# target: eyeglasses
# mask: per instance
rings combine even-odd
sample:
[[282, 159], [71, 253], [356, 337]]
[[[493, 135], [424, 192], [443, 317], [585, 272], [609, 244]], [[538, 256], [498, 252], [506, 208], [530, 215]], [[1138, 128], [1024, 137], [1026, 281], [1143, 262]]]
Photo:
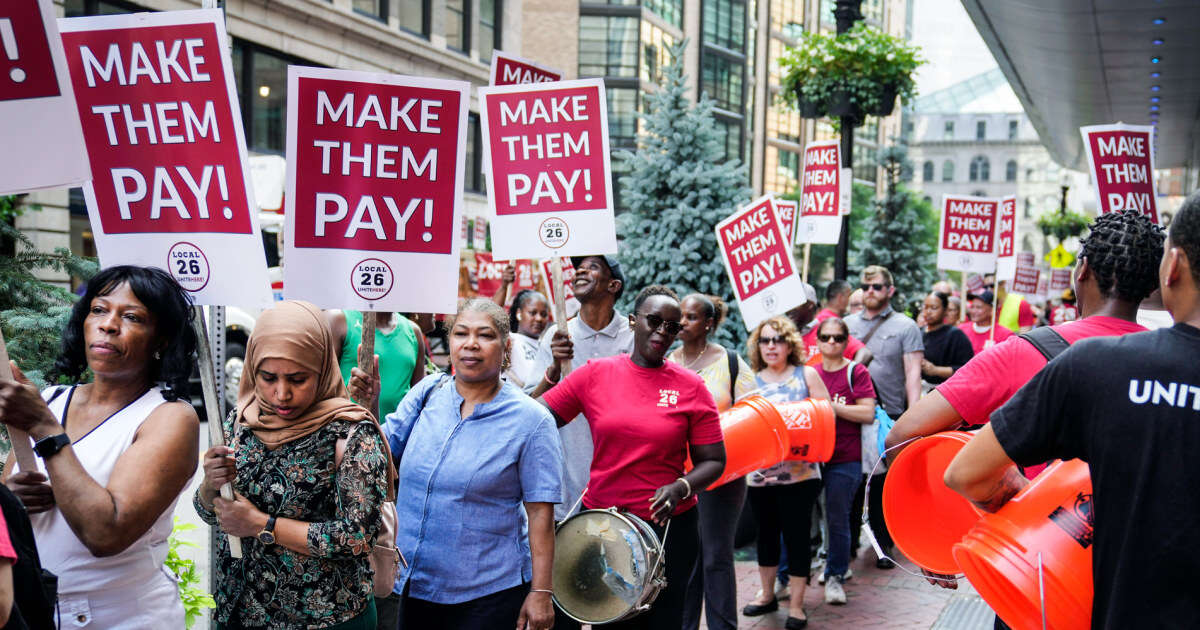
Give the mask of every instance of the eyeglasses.
[[819, 341], [825, 342], [836, 343], [843, 343], [847, 341], [847, 335], [843, 334], [820, 334], [818, 337]]
[[865, 292], [873, 290], [877, 292], [882, 292], [886, 290], [890, 285], [879, 283], [863, 283], [860, 285], [860, 289]]
[[683, 326], [681, 322], [677, 321], [664, 320], [662, 317], [656, 314], [641, 314], [652, 331], [662, 328], [666, 334], [672, 336], [676, 335], [682, 330]]
[[995, 285], [993, 284], [986, 284], [986, 282], [983, 286], [984, 289], [993, 289]]
[[759, 345], [765, 346], [776, 345], [783, 345], [787, 343], [783, 336], [775, 336], [773, 337], [760, 337], [758, 341]]

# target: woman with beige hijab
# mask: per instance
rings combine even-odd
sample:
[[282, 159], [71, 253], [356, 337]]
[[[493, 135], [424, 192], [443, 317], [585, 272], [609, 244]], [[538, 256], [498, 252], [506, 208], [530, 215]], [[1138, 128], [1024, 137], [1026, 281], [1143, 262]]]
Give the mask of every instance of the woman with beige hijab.
[[[242, 537], [242, 559], [231, 558], [225, 536], [219, 537], [216, 598], [218, 628], [296, 628], [375, 629], [376, 623], [369, 555], [379, 523], [379, 509], [396, 477], [379, 425], [365, 409], [352, 402], [341, 379], [329, 332], [319, 308], [304, 302], [283, 302], [262, 314], [248, 343], [237, 407], [224, 422], [227, 445], [210, 448], [203, 458], [205, 477], [193, 500], [201, 517], [227, 534]], [[232, 483], [236, 493], [234, 501], [223, 500], [217, 492], [224, 483]], [[340, 441], [345, 451], [335, 466]]]

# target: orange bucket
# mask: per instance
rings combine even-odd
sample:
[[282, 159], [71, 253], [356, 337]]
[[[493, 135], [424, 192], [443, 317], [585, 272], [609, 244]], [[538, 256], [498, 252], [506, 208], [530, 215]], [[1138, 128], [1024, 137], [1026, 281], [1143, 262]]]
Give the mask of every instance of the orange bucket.
[[889, 467], [883, 488], [882, 505], [885, 522], [896, 546], [911, 560], [923, 568], [942, 574], [955, 574], [959, 570], [951, 550], [984, 514], [963, 497], [947, 487], [944, 482], [944, 474], [950, 462], [972, 436], [967, 432], [953, 431], [931, 435], [909, 444]]
[[1054, 463], [994, 514], [985, 515], [953, 549], [954, 557], [972, 585], [1003, 621], [1016, 630], [1042, 628], [1042, 593], [1039, 589], [1038, 553], [1041, 557], [1046, 627], [1057, 630], [1086, 630], [1090, 625], [1093, 598], [1092, 549], [1093, 536], [1092, 487], [1088, 465], [1080, 460]]
[[807, 398], [801, 401], [775, 404], [787, 428], [790, 446], [786, 459], [790, 461], [827, 462], [832, 456], [835, 443], [835, 415], [829, 401], [822, 399]]
[[726, 454], [725, 468], [722, 475], [709, 488], [713, 488], [742, 477], [756, 470], [772, 466], [783, 460], [787, 453], [789, 444], [788, 432], [783, 418], [775, 406], [759, 395], [752, 395], [740, 401], [719, 415]]

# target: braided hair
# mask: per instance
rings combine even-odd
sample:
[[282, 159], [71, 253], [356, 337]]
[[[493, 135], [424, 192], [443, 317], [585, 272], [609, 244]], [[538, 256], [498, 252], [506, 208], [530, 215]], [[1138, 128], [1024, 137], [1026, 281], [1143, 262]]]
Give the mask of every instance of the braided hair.
[[1169, 234], [1173, 246], [1182, 249], [1189, 262], [1194, 282], [1200, 285], [1200, 193], [1195, 193], [1190, 196], [1176, 213], [1170, 225]]
[[1082, 239], [1079, 256], [1087, 261], [1089, 267], [1095, 275], [1100, 293], [1106, 297], [1115, 297], [1125, 302], [1139, 303], [1158, 287], [1158, 266], [1162, 255], [1164, 236], [1163, 229], [1137, 210], [1124, 210], [1102, 215], [1095, 220], [1087, 237]]
[[633, 312], [637, 313], [642, 305], [648, 298], [656, 295], [660, 295], [668, 297], [679, 303], [679, 297], [675, 291], [664, 285], [655, 284], [647, 286], [639, 292], [635, 298]]

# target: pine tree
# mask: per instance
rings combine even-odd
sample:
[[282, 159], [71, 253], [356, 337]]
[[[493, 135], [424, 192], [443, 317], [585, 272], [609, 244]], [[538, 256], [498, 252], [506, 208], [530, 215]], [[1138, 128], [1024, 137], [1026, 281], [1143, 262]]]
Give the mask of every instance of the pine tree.
[[40, 280], [33, 272], [40, 269], [62, 271], [83, 279], [89, 278], [98, 270], [95, 262], [76, 256], [64, 248], [58, 248], [53, 253], [39, 252], [29, 238], [10, 224], [21, 211], [15, 196], [0, 197], [0, 242], [8, 252], [0, 258], [0, 323], [10, 356], [30, 379], [41, 387], [60, 349], [62, 331], [66, 324], [76, 296], [65, 289]]
[[907, 158], [907, 150], [901, 143], [881, 150], [879, 164], [885, 171], [887, 182], [887, 193], [884, 199], [872, 201], [872, 211], [862, 226], [861, 237], [852, 241], [851, 263], [855, 273], [868, 265], [882, 265], [892, 273], [897, 292], [892, 302], [894, 308], [915, 314], [924, 295], [936, 278], [936, 260], [937, 218], [931, 204], [918, 198], [902, 184], [913, 167]]
[[621, 259], [629, 290], [624, 294], [622, 307], [627, 313], [638, 290], [652, 283], [666, 284], [683, 294], [694, 292], [717, 295], [730, 305], [728, 321], [713, 338], [722, 344], [737, 346], [745, 331], [717, 245], [714, 226], [751, 198], [746, 167], [736, 160], [725, 162], [723, 145], [713, 120], [713, 100], [704, 94], [693, 107], [686, 94], [686, 78], [682, 72], [685, 41], [671, 48], [672, 62], [664, 68], [664, 83], [648, 98], [648, 113], [641, 116], [643, 129], [636, 152], [622, 151], [615, 154], [629, 174], [619, 180], [628, 211], [618, 216], [618, 229], [622, 238]]

